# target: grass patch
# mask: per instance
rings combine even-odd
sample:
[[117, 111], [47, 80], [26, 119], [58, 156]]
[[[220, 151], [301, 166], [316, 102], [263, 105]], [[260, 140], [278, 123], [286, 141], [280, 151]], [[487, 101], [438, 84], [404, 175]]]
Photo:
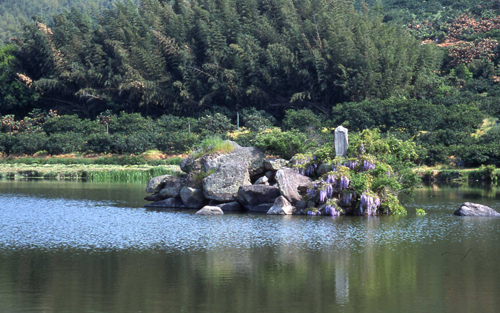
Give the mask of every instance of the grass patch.
[[154, 166], [179, 165], [182, 159], [178, 157], [174, 157], [165, 159], [145, 159], [140, 156], [102, 156], [93, 158], [73, 157], [69, 157], [55, 157], [47, 158], [25, 157], [17, 158], [9, 157], [0, 159], [0, 164], [15, 164], [38, 165], [120, 165], [124, 166], [129, 165], [147, 165]]
[[208, 137], [202, 141], [199, 147], [193, 153], [193, 157], [196, 158], [200, 157], [203, 155], [214, 153], [224, 154], [228, 154], [234, 150], [234, 145], [228, 141], [223, 140], [219, 137]]
[[212, 174], [217, 170], [215, 169], [211, 169], [213, 170], [207, 171], [203, 170], [195, 174], [194, 175], [193, 177], [197, 184], [202, 184], [202, 180]]
[[176, 175], [180, 173], [180, 169], [177, 165], [165, 166], [133, 165], [126, 166], [108, 165], [92, 165], [72, 164], [68, 165], [62, 164], [29, 165], [25, 164], [0, 164], [0, 177], [4, 179], [23, 179], [30, 178], [45, 179], [68, 180], [84, 180], [92, 182], [114, 182], [137, 183], [146, 183], [152, 178], [158, 176], [167, 174]]

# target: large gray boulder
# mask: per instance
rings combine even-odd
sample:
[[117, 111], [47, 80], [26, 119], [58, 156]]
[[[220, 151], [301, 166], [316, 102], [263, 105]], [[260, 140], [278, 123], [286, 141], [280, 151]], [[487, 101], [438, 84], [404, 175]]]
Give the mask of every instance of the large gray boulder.
[[145, 207], [153, 207], [164, 208], [168, 208], [185, 209], [186, 207], [180, 198], [170, 198], [168, 199], [159, 201], [152, 203], [146, 204]]
[[294, 208], [291, 204], [285, 197], [281, 196], [277, 198], [276, 199], [272, 207], [268, 210], [267, 214], [282, 215], [289, 215], [293, 214]]
[[243, 210], [243, 208], [238, 202], [234, 201], [234, 202], [225, 203], [217, 205], [216, 206], [220, 208], [225, 212], [238, 212]]
[[183, 187], [180, 192], [180, 196], [184, 205], [188, 208], [193, 209], [198, 209], [202, 207], [205, 200], [204, 194], [202, 189], [200, 188]]
[[164, 179], [163, 180], [161, 184], [163, 186], [159, 193], [162, 198], [176, 198], [180, 196], [180, 192], [183, 186], [184, 178], [182, 177], [171, 176]]
[[204, 194], [206, 198], [222, 202], [228, 202], [235, 201], [238, 195], [238, 191], [241, 186], [251, 185], [247, 164], [245, 159], [233, 159], [230, 161], [219, 164], [217, 169], [214, 173], [203, 179], [202, 181]]
[[149, 181], [146, 189], [146, 193], [156, 193], [160, 191], [163, 188], [164, 184], [164, 180], [168, 179], [169, 178], [174, 176], [170, 175], [162, 175], [153, 178]]
[[144, 199], [144, 200], [149, 201], [158, 201], [166, 199], [167, 198], [162, 198], [160, 194], [158, 193], [155, 194], [146, 196]]
[[[199, 152], [198, 150], [192, 153], [186, 158], [181, 161], [180, 166], [181, 170], [186, 173], [190, 173], [193, 171], [199, 171], [206, 167], [204, 166], [213, 160], [218, 158], [222, 153], [212, 153], [202, 154], [201, 156], [195, 157]], [[242, 147], [235, 142], [231, 141], [227, 141], [232, 144], [235, 150]]]
[[288, 168], [277, 170], [276, 177], [275, 177], [279, 187], [281, 195], [283, 196], [293, 205], [302, 200], [302, 196], [298, 193], [298, 188], [302, 186], [308, 186], [313, 181], [308, 177], [304, 176], [300, 174], [296, 171]]
[[180, 164], [180, 169], [184, 172], [189, 174], [190, 173], [194, 171], [200, 171], [204, 168], [206, 163], [220, 156], [219, 154], [206, 154], [199, 157], [195, 158], [193, 154], [192, 154], [186, 158], [183, 159]]
[[249, 175], [252, 176], [264, 173], [265, 172], [264, 161], [265, 157], [263, 152], [259, 149], [255, 147], [236, 147], [231, 153], [219, 156], [208, 161], [204, 165], [204, 169], [208, 172], [212, 170], [216, 170], [223, 164], [232, 163], [238, 160], [245, 160], [247, 164]]
[[265, 185], [251, 185], [249, 186], [243, 186], [239, 188], [238, 195], [238, 202], [247, 209], [251, 210], [250, 209], [254, 206], [266, 203], [274, 203], [275, 199], [280, 196], [280, 189], [276, 187]]
[[196, 215], [222, 215], [225, 213], [220, 209], [222, 208], [211, 206], [205, 206], [200, 210], [196, 212]]
[[500, 213], [497, 212], [493, 209], [489, 207], [479, 204], [467, 202], [462, 204], [460, 208], [454, 212], [455, 215], [462, 216], [467, 216], [488, 217], [500, 217]]
[[276, 171], [280, 169], [284, 168], [288, 165], [289, 161], [282, 159], [271, 158], [269, 159], [265, 159], [264, 162], [265, 169], [268, 171]]

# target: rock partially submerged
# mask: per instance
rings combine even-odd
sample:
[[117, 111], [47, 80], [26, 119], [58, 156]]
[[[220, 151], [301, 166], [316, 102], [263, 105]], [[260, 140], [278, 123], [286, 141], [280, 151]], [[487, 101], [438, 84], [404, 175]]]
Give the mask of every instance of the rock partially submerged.
[[454, 215], [463, 216], [489, 217], [500, 217], [500, 213], [497, 212], [493, 209], [489, 207], [479, 204], [467, 202], [464, 202], [459, 209], [454, 212]]
[[[311, 179], [302, 175], [295, 170], [287, 167], [289, 161], [282, 159], [266, 159], [262, 151], [254, 147], [241, 147], [233, 142], [235, 149], [227, 154], [214, 153], [205, 155], [192, 154], [181, 162], [181, 168], [186, 174], [182, 176], [165, 175], [153, 178], [148, 184], [146, 191], [153, 194], [144, 199], [155, 202], [146, 206], [153, 207], [193, 209], [202, 209], [196, 214], [204, 215], [223, 214], [219, 212], [247, 211], [257, 213], [280, 214], [297, 214], [302, 210], [297, 210], [293, 205], [299, 205], [307, 189], [311, 184]], [[250, 182], [255, 182], [254, 186]]]
[[163, 175], [152, 178], [150, 181], [149, 181], [145, 192], [148, 193], [156, 193], [160, 191], [163, 187], [166, 179], [173, 177], [172, 175]]
[[183, 187], [180, 192], [180, 196], [182, 201], [187, 208], [194, 209], [198, 209], [203, 206], [205, 199], [203, 191], [201, 188]]
[[223, 215], [224, 213], [221, 208], [213, 206], [206, 206], [196, 212], [196, 215]]
[[223, 203], [215, 206], [220, 208], [225, 212], [240, 212], [244, 210], [244, 208], [238, 202], [234, 201], [234, 202]]
[[273, 203], [276, 198], [280, 196], [280, 188], [276, 187], [264, 185], [251, 185], [249, 186], [243, 186], [239, 188], [237, 200], [241, 205], [250, 210], [252, 206], [253, 207], [262, 204], [269, 203]]
[[281, 215], [289, 215], [293, 214], [294, 208], [286, 198], [282, 196], [281, 196], [277, 198], [276, 199], [273, 205], [266, 214]]
[[158, 201], [148, 204], [144, 205], [147, 207], [170, 208], [181, 209], [183, 209], [187, 208], [184, 204], [180, 198], [169, 198], [169, 199]]

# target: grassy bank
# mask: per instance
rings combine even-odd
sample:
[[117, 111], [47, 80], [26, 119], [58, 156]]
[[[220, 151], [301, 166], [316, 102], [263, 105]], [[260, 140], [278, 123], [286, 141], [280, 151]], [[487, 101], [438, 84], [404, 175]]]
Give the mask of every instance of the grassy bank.
[[486, 167], [484, 165], [478, 168], [457, 168], [446, 166], [422, 167], [415, 168], [415, 172], [426, 182], [457, 182], [480, 181], [497, 183], [500, 177], [500, 170], [491, 165]]
[[180, 172], [179, 166], [175, 165], [162, 166], [140, 165], [99, 165], [93, 164], [89, 165], [85, 164], [48, 164], [0, 163], [0, 177], [3, 179], [24, 179], [28, 178], [66, 180], [84, 180], [92, 182], [115, 182], [138, 183], [146, 183], [153, 177], [166, 174], [175, 174]]

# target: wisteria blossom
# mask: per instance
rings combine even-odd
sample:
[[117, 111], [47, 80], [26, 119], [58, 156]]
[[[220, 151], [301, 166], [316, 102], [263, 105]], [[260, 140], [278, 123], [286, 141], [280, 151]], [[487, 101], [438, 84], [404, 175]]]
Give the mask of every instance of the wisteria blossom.
[[365, 160], [364, 159], [361, 171], [365, 172], [366, 171], [375, 169], [375, 165], [369, 161]]
[[334, 175], [330, 174], [328, 174], [326, 179], [324, 181], [327, 183], [335, 185], [336, 183], [336, 177]]
[[340, 214], [341, 212], [334, 207], [336, 206], [328, 205], [325, 207], [325, 211], [327, 215], [336, 216], [340, 216]]
[[340, 190], [343, 190], [348, 188], [349, 186], [350, 181], [346, 176], [342, 176], [340, 179]]
[[360, 201], [361, 201], [360, 208], [361, 214], [367, 213], [365, 214], [369, 215], [376, 215], [378, 206], [380, 205], [380, 200], [378, 197], [371, 195], [367, 193], [362, 193]]
[[331, 184], [325, 184], [323, 188], [320, 191], [320, 201], [323, 202], [327, 200], [325, 199], [332, 197], [333, 193], [333, 188]]
[[348, 205], [350, 203], [352, 196], [352, 194], [350, 193], [344, 193], [342, 196], [342, 202], [344, 205]]
[[353, 170], [357, 167], [359, 163], [356, 161], [350, 161], [350, 160], [346, 162], [345, 165], [347, 167], [351, 169], [352, 170]]
[[366, 151], [366, 150], [364, 146], [364, 144], [361, 144], [360, 149], [360, 151], [363, 155]]
[[303, 156], [298, 158], [294, 158], [293, 161], [296, 166], [296, 167], [301, 175], [308, 176], [312, 175], [318, 167], [318, 164], [314, 162], [310, 164], [307, 164], [311, 161], [316, 159], [316, 156], [311, 157], [307, 156]]

